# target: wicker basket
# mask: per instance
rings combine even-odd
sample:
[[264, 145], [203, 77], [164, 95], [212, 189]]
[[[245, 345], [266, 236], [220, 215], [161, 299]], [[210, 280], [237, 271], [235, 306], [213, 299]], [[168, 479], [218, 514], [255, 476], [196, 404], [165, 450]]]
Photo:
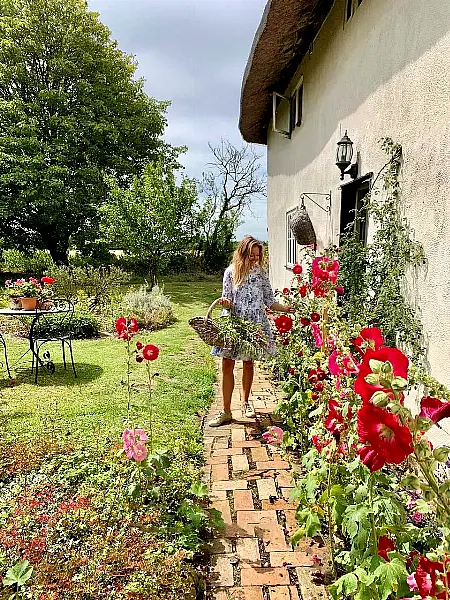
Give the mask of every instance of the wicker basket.
[[290, 226], [296, 241], [300, 245], [311, 245], [316, 243], [316, 235], [310, 218], [303, 203], [302, 204], [296, 211], [292, 217], [290, 222]]
[[[222, 348], [226, 346], [225, 340], [221, 334], [219, 328], [211, 316], [213, 310], [220, 302], [221, 298], [217, 298], [210, 306], [205, 317], [199, 316], [200, 317], [195, 317], [189, 320], [189, 325], [196, 331], [203, 341], [212, 346], [216, 346]], [[231, 312], [234, 312], [233, 306], [231, 306]]]

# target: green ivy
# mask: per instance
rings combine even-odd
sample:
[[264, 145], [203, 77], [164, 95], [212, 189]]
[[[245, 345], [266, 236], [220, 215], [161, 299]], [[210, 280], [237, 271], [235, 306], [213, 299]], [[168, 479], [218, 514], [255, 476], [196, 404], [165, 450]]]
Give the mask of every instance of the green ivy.
[[[413, 231], [403, 214], [403, 210], [399, 177], [402, 163], [402, 147], [389, 138], [382, 138], [381, 147], [387, 154], [388, 160], [375, 179], [359, 214], [355, 214], [355, 220], [362, 219], [362, 212], [366, 211], [375, 227], [375, 232], [372, 242], [366, 246], [361, 243], [350, 227], [341, 246], [340, 267], [340, 280], [345, 289], [343, 308], [352, 322], [377, 326], [382, 330], [387, 344], [392, 346], [401, 345], [406, 349], [415, 363], [420, 364], [424, 354], [422, 325], [413, 308], [405, 298], [405, 288], [406, 277], [415, 268], [426, 263], [422, 245], [413, 239]], [[382, 191], [375, 187], [379, 176], [383, 177]]]

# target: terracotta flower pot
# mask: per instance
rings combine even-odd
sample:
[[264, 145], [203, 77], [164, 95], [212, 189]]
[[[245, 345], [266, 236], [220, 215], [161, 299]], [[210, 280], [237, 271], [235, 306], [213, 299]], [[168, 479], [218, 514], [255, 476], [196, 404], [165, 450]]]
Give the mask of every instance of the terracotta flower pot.
[[23, 310], [34, 310], [37, 308], [37, 304], [38, 298], [36, 297], [21, 297], [20, 299], [22, 306]]
[[22, 308], [20, 297], [16, 296], [10, 296], [10, 301], [9, 305], [10, 309], [15, 310], [21, 310]]

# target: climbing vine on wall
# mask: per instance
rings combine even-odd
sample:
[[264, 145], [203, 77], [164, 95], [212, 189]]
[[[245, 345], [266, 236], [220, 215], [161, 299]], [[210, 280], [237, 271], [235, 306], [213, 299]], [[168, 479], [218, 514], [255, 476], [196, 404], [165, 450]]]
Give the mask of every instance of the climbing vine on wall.
[[[346, 291], [342, 306], [353, 322], [369, 323], [380, 328], [385, 336], [386, 344], [394, 346], [399, 344], [406, 349], [415, 363], [420, 363], [424, 353], [421, 322], [406, 298], [405, 288], [408, 275], [412, 275], [415, 268], [426, 263], [422, 245], [413, 239], [413, 233], [402, 211], [401, 188], [399, 179], [402, 161], [402, 148], [390, 138], [382, 138], [380, 147], [386, 152], [388, 160], [375, 179], [361, 209], [360, 214], [355, 214], [355, 219], [361, 219], [364, 210], [375, 226], [375, 232], [372, 242], [366, 246], [361, 243], [350, 227], [341, 246], [341, 281]], [[381, 176], [383, 181], [381, 189], [376, 187], [377, 181]]]

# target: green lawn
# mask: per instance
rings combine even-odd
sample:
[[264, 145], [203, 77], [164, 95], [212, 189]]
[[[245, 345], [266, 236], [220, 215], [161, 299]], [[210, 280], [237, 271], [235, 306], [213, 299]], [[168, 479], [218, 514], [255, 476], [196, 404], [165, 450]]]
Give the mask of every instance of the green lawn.
[[[66, 439], [82, 445], [118, 439], [124, 427], [127, 403], [126, 386], [122, 383], [126, 376], [126, 342], [112, 338], [95, 340], [78, 340], [74, 342], [74, 354], [78, 377], [74, 378], [70, 367], [64, 372], [60, 350], [57, 345], [49, 347], [57, 370], [53, 375], [41, 370], [37, 386], [26, 364], [16, 371], [17, 376], [12, 385], [3, 369], [0, 374], [0, 424], [2, 437], [7, 441], [44, 437]], [[190, 317], [205, 313], [210, 302], [220, 294], [221, 281], [191, 282], [169, 282], [165, 282], [165, 292], [172, 297], [177, 321], [167, 329], [138, 336], [134, 339], [154, 343], [160, 347], [160, 357], [150, 365], [159, 373], [153, 394], [154, 414], [154, 435], [159, 445], [169, 445], [173, 450], [196, 456], [199, 450], [199, 416], [205, 412], [210, 401], [215, 377], [214, 364], [208, 347], [202, 343], [187, 322]], [[140, 391], [133, 394], [133, 404], [141, 406], [135, 409], [135, 425], [148, 429], [148, 392], [142, 389], [146, 379], [146, 368], [132, 360], [132, 380]], [[13, 363], [26, 348], [26, 341], [7, 336], [9, 360]]]

